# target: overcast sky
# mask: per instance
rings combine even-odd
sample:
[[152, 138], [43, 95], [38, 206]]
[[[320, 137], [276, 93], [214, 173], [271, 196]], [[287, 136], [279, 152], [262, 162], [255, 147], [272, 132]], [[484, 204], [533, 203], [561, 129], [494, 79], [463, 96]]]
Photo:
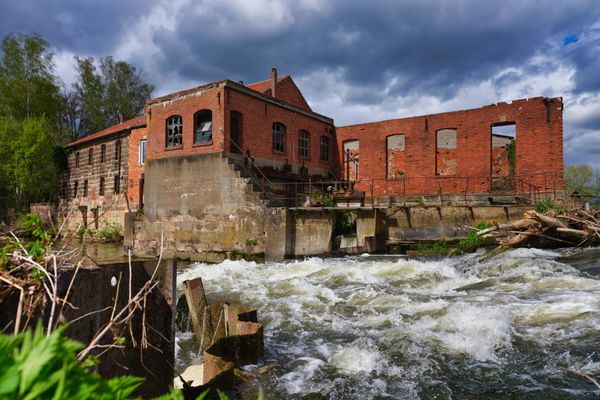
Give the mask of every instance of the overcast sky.
[[564, 120], [565, 162], [571, 164], [586, 162], [600, 170], [600, 2], [596, 0], [512, 0], [492, 1], [470, 0], [372, 0], [368, 1], [330, 0], [0, 0], [0, 35], [37, 32], [49, 41], [55, 54], [56, 72], [68, 86], [74, 79], [73, 55], [100, 57], [110, 55], [135, 64], [156, 87], [155, 96], [225, 78], [248, 82], [266, 79], [272, 66], [277, 67], [280, 75], [292, 74], [314, 111], [333, 117], [338, 125], [477, 107], [501, 101], [538, 96], [563, 96], [565, 103]]

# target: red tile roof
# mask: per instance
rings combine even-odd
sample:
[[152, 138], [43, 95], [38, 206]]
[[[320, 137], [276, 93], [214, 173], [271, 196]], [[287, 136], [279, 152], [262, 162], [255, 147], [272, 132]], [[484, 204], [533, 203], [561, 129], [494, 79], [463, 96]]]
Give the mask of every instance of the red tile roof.
[[68, 147], [76, 146], [86, 142], [101, 138], [106, 137], [119, 132], [132, 128], [146, 126], [146, 119], [144, 115], [134, 118], [112, 126], [103, 130], [84, 137], [76, 141], [69, 144]]

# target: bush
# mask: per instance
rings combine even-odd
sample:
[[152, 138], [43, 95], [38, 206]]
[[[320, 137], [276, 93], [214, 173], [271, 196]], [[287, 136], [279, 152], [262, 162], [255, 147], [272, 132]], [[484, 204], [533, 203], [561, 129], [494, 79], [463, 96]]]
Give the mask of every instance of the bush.
[[551, 199], [549, 198], [545, 198], [539, 202], [534, 205], [535, 212], [536, 211], [540, 213], [545, 213], [551, 210], [560, 211], [561, 211], [561, 207], [557, 204]]
[[5, 399], [84, 399], [88, 398], [103, 399], [123, 399], [128, 398], [144, 379], [128, 376], [119, 377], [104, 381], [97, 373], [91, 371], [77, 361], [77, 354], [84, 346], [80, 343], [72, 340], [62, 335], [65, 326], [58, 329], [47, 337], [44, 333], [42, 328], [39, 324], [34, 332], [29, 331], [16, 335], [0, 335], [0, 398]]
[[485, 238], [475, 235], [481, 230], [486, 229], [491, 227], [492, 225], [486, 222], [483, 222], [478, 224], [468, 232], [467, 237], [459, 241], [458, 247], [460, 251], [465, 252], [474, 252], [480, 247], [485, 244]]
[[123, 233], [123, 228], [121, 224], [113, 222], [109, 222], [100, 230], [96, 234], [96, 238], [108, 242], [118, 242], [122, 241], [124, 236]]

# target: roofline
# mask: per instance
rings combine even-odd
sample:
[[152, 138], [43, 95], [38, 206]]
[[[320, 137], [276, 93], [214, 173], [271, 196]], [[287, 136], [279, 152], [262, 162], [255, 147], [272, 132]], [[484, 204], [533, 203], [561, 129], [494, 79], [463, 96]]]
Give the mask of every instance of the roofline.
[[180, 97], [189, 95], [201, 91], [205, 91], [214, 87], [218, 87], [227, 80], [220, 80], [188, 89], [168, 94], [164, 96], [158, 97], [148, 100], [145, 104], [149, 106], [152, 105]]
[[420, 118], [424, 118], [428, 117], [437, 116], [444, 114], [449, 114], [462, 112], [479, 110], [488, 107], [493, 107], [497, 106], [510, 105], [515, 102], [525, 102], [537, 100], [547, 101], [558, 100], [563, 101], [562, 96], [554, 97], [548, 97], [539, 96], [535, 97], [518, 99], [511, 100], [511, 103], [502, 102], [494, 103], [486, 105], [479, 107], [448, 111], [430, 114], [425, 114], [414, 116], [410, 116], [398, 118], [393, 118], [375, 121], [360, 123], [351, 124], [347, 125], [336, 126], [336, 128], [346, 128], [351, 127], [368, 125], [381, 123], [395, 121]]
[[250, 96], [258, 98], [264, 101], [308, 117], [313, 118], [332, 125], [334, 124], [334, 120], [332, 118], [310, 111], [301, 108], [273, 97], [269, 96], [233, 81], [229, 80], [225, 80], [224, 87], [232, 89]]
[[[110, 132], [94, 137], [93, 136], [103, 131], [99, 131], [94, 133], [83, 137], [64, 146], [67, 148], [73, 148], [77, 147], [91, 143], [95, 143], [103, 141], [110, 140], [117, 136], [126, 136], [120, 133], [126, 132], [127, 135], [133, 129], [143, 128], [147, 126], [146, 121], [145, 115], [141, 115], [128, 121], [123, 122], [126, 123], [132, 120], [139, 119], [141, 120], [138, 122], [113, 132]], [[115, 126], [121, 125], [122, 124], [117, 124], [112, 126], [105, 129], [105, 131]]]

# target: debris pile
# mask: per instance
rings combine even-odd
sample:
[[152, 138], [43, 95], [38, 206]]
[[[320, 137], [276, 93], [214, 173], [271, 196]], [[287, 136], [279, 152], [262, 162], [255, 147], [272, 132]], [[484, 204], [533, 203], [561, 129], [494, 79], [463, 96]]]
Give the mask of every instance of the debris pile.
[[477, 236], [496, 239], [501, 248], [524, 247], [549, 248], [594, 246], [600, 244], [600, 210], [590, 211], [582, 209], [575, 209], [557, 213], [550, 211], [544, 214], [532, 210], [524, 212], [524, 218], [517, 221], [499, 224], [477, 232]]

